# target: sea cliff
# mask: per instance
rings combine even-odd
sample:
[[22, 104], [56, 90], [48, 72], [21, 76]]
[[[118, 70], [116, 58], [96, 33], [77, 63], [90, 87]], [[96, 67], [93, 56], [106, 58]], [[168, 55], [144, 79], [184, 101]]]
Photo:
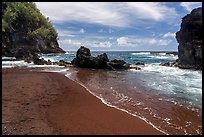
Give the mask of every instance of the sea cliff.
[[181, 28], [176, 34], [176, 38], [179, 44], [178, 49], [178, 66], [179, 68], [190, 69], [197, 69], [202, 70], [202, 7], [200, 8], [198, 8], [191, 11], [191, 13], [182, 18]]

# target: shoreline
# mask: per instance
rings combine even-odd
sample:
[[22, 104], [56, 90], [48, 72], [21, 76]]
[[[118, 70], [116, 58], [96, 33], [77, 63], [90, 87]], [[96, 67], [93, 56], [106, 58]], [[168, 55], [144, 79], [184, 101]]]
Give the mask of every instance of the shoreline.
[[[2, 69], [3, 87], [2, 108], [3, 106], [2, 127], [3, 134], [138, 134], [163, 134], [147, 123], [139, 118], [131, 115], [125, 112], [112, 107], [110, 107], [104, 104], [81, 85], [68, 78], [61, 74], [54, 72], [40, 72], [36, 69], [25, 68], [11, 68], [7, 69]], [[14, 124], [11, 123], [15, 120]], [[13, 76], [15, 79], [12, 80]], [[21, 112], [19, 116], [19, 111]]]
[[150, 125], [157, 130], [163, 134], [168, 135], [170, 134], [164, 132], [164, 131], [161, 130], [156, 127], [155, 126], [155, 125], [143, 118], [135, 114], [131, 113], [128, 111], [124, 109], [120, 108], [119, 107], [108, 104], [104, 99], [99, 97], [96, 95], [91, 91], [84, 85], [82, 85], [84, 84], [77, 81], [73, 80], [66, 75], [65, 75], [67, 78], [77, 83], [84, 88], [92, 95], [101, 101], [101, 103], [102, 103], [107, 106], [121, 111], [126, 113], [132, 116], [140, 119], [147, 123], [149, 125]]

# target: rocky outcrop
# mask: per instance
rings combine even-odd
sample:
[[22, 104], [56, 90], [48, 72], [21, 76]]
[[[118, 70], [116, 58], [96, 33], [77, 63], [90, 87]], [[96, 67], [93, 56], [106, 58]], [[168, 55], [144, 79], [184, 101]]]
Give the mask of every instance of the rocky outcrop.
[[202, 6], [201, 8], [194, 9], [191, 13], [182, 18], [181, 29], [176, 34], [176, 38], [179, 44], [178, 49], [178, 66], [179, 68], [190, 69], [197, 69], [202, 70]]
[[90, 49], [87, 48], [83, 46], [81, 46], [77, 51], [76, 57], [83, 56], [91, 56]]
[[[63, 60], [58, 61], [60, 62], [55, 62], [51, 64], [53, 64], [61, 66], [70, 67], [72, 66], [70, 62], [67, 62]], [[50, 62], [49, 60], [47, 61], [51, 63], [51, 61]]]
[[112, 61], [108, 62], [108, 66], [109, 65], [115, 69], [128, 69], [130, 64], [126, 63], [125, 61], [121, 60], [113, 59], [115, 60], [110, 60]]
[[[129, 64], [122, 60], [118, 60], [116, 59], [109, 61], [109, 60], [106, 53], [101, 54], [96, 57], [91, 56], [90, 50], [87, 48], [83, 46], [81, 46], [78, 50], [76, 56], [71, 62], [71, 64], [75, 67], [87, 68], [104, 69], [114, 70], [121, 69], [127, 69], [131, 68]], [[133, 68], [136, 69], [136, 67]]]
[[58, 44], [57, 40], [53, 40], [50, 44], [47, 40], [40, 40], [42, 39], [34, 40], [26, 40], [22, 38], [24, 37], [18, 36], [21, 37], [17, 39], [13, 39], [10, 43], [10, 45], [5, 48], [4, 49], [2, 52], [2, 56], [13, 56], [17, 58], [21, 59], [25, 57], [28, 57], [29, 54], [40, 53], [46, 54], [47, 53], [65, 53], [65, 51], [60, 48]]
[[57, 65], [67, 67], [72, 67], [72, 64], [69, 62], [67, 62], [63, 60], [61, 60], [57, 62], [52, 62], [49, 60], [47, 61], [43, 59], [45, 58], [41, 58], [36, 54], [29, 54], [29, 56], [24, 58], [24, 61], [30, 63], [32, 62], [37, 65]]
[[33, 58], [33, 63], [37, 65], [42, 65], [47, 64], [45, 63], [48, 62], [43, 59], [38, 59], [40, 58], [36, 55], [34, 55]]
[[103, 55], [99, 55], [96, 57], [91, 56], [90, 50], [87, 48], [83, 46], [81, 46], [78, 50], [76, 56], [76, 58], [75, 58], [70, 62], [74, 65], [73, 66], [77, 67], [86, 68], [94, 68], [98, 69], [99, 68], [103, 69], [107, 68], [107, 63], [109, 60], [106, 54], [106, 53], [101, 54]]
[[178, 55], [178, 52], [166, 52], [167, 55], [172, 55], [170, 54], [174, 55]]
[[139, 62], [135, 63], [135, 65], [145, 65], [145, 63], [143, 62]]
[[178, 66], [178, 62], [176, 61], [174, 62], [165, 62], [158, 64], [161, 66], [173, 67], [177, 67]]

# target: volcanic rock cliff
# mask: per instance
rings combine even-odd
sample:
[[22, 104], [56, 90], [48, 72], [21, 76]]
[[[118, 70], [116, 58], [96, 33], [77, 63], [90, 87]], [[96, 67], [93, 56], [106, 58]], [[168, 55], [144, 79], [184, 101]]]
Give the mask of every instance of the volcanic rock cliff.
[[182, 18], [181, 29], [176, 33], [176, 37], [178, 44], [179, 42], [178, 51], [178, 66], [179, 68], [190, 69], [197, 69], [202, 70], [202, 8], [203, 7], [192, 10], [190, 14], [188, 14]]
[[57, 40], [58, 35], [55, 29], [52, 25], [48, 18], [45, 17], [36, 6], [35, 3], [29, 2], [2, 2], [2, 56], [14, 56], [19, 59], [23, 58], [28, 57], [37, 53], [66, 53], [59, 46]]

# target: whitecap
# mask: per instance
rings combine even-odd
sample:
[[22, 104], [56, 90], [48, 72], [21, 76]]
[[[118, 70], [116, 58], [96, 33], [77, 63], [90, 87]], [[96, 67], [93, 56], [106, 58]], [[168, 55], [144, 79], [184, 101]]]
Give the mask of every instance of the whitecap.
[[130, 53], [133, 55], [143, 55], [152, 54], [149, 52], [140, 52], [136, 53]]
[[64, 54], [73, 55], [76, 53], [72, 52], [67, 52]]

